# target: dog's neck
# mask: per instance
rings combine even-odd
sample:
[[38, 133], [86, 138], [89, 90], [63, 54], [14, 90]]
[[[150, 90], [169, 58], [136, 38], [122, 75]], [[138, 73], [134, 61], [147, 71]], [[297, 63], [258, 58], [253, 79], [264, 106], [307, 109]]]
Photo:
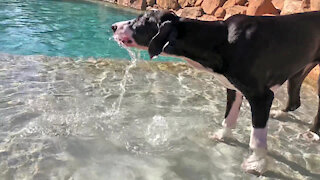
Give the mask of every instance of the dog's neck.
[[[223, 73], [226, 64], [224, 60], [227, 55], [220, 52], [226, 52], [224, 48], [228, 48], [227, 38], [228, 34], [227, 28], [223, 21], [219, 21], [209, 22], [194, 20], [186, 19], [181, 19], [176, 23], [177, 33], [177, 38], [170, 42], [165, 46], [163, 50], [165, 53], [174, 55], [181, 56], [191, 59], [198, 62], [205, 67], [211, 69], [215, 72], [219, 73]], [[224, 49], [224, 51], [221, 50]]]

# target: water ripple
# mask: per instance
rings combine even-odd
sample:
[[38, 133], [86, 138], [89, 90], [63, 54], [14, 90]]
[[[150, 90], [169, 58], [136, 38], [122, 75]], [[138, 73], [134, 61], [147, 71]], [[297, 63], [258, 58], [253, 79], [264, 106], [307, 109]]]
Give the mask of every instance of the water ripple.
[[[255, 177], [243, 173], [240, 167], [241, 162], [249, 154], [248, 147], [251, 119], [249, 103], [245, 100], [239, 119], [239, 126], [234, 132], [238, 142], [234, 144], [217, 143], [209, 140], [208, 134], [220, 128], [224, 113], [226, 95], [224, 90], [210, 74], [192, 69], [183, 63], [149, 62], [138, 61], [133, 65], [126, 61], [90, 58], [84, 61], [67, 58], [40, 56], [21, 56], [0, 54], [0, 98], [0, 176], [6, 179], [66, 179], [70, 178], [77, 179], [104, 179], [108, 177], [112, 179], [255, 179]], [[285, 119], [280, 120], [270, 119], [268, 141], [271, 157], [274, 161], [273, 168], [265, 175], [264, 179], [319, 179], [320, 173], [318, 166], [320, 159], [319, 153], [320, 147], [318, 143], [310, 143], [298, 138], [298, 134], [307, 130], [316, 112], [317, 97], [312, 90], [303, 86], [302, 91], [302, 107]], [[285, 88], [281, 88], [272, 108], [284, 106], [286, 98]]]

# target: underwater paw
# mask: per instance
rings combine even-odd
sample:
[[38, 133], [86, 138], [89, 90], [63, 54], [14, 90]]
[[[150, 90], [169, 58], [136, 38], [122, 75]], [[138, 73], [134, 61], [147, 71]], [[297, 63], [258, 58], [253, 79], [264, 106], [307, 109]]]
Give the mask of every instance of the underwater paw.
[[304, 133], [298, 135], [298, 138], [301, 138], [307, 141], [312, 142], [316, 142], [320, 141], [320, 139], [319, 135], [311, 131], [308, 131]]
[[227, 139], [234, 139], [233, 134], [232, 136], [232, 132], [230, 128], [224, 127], [213, 134], [209, 134], [209, 138], [217, 141], [225, 141]]
[[241, 166], [244, 171], [251, 174], [258, 176], [262, 175], [263, 173], [267, 171], [268, 165], [268, 161], [267, 154], [266, 156], [267, 150], [265, 149], [255, 149], [252, 155], [248, 156], [250, 157], [244, 161]]
[[283, 110], [271, 110], [270, 113], [270, 117], [275, 119], [287, 117], [288, 116], [288, 112], [284, 112]]

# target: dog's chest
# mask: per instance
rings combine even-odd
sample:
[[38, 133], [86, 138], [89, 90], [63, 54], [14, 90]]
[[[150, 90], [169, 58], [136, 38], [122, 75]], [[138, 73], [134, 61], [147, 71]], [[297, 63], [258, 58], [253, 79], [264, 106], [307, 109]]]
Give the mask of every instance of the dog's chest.
[[229, 89], [235, 90], [238, 91], [240, 91], [236, 88], [235, 88], [233, 84], [224, 76], [220, 74], [213, 72], [212, 69], [208, 68], [206, 68], [199, 63], [195, 61], [185, 58], [186, 61], [193, 67], [197, 69], [202, 70], [209, 72], [214, 75], [215, 78], [225, 87]]

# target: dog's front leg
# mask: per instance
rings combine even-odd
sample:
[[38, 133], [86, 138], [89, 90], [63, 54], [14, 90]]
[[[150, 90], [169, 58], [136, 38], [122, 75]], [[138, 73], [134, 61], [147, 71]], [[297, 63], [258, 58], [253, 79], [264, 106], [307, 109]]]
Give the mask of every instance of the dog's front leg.
[[241, 167], [247, 172], [253, 174], [260, 175], [264, 173], [267, 169], [267, 123], [269, 116], [270, 109], [274, 98], [274, 94], [270, 89], [266, 89], [264, 93], [252, 93], [248, 96], [245, 95], [249, 102], [251, 107], [252, 117], [252, 126], [253, 126], [250, 139], [250, 147], [253, 152], [247, 160], [245, 160]]
[[223, 120], [222, 124], [223, 128], [216, 132], [212, 137], [213, 139], [217, 140], [222, 141], [227, 138], [233, 138], [231, 129], [234, 129], [236, 126], [237, 120], [242, 102], [243, 98], [242, 94], [241, 93], [234, 90], [228, 89], [227, 90], [227, 104], [226, 109], [224, 122]]

